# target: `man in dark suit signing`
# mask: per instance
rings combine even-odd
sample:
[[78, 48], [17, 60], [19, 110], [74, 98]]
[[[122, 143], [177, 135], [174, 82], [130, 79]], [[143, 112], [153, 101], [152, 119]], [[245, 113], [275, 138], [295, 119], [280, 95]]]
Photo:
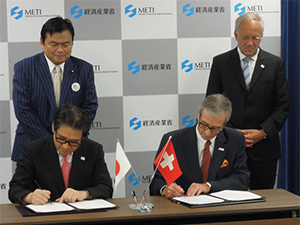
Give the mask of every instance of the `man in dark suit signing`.
[[280, 148], [279, 133], [289, 113], [289, 94], [284, 63], [283, 59], [267, 52], [258, 47], [263, 37], [264, 25], [263, 19], [257, 14], [249, 12], [242, 15], [236, 19], [234, 35], [239, 45], [235, 49], [214, 57], [209, 79], [206, 96], [216, 93], [222, 93], [230, 99], [232, 103], [233, 110], [231, 118], [226, 126], [234, 128], [243, 133], [246, 140], [246, 151], [248, 158], [248, 166], [251, 172], [250, 181], [250, 189], [269, 189], [274, 187], [276, 175], [277, 162], [280, 157]]
[[[169, 137], [172, 136], [172, 141], [174, 149], [182, 175], [172, 184], [168, 186], [161, 173], [157, 169], [150, 187], [150, 191], [151, 195], [162, 195], [171, 198], [184, 195], [191, 196], [228, 189], [235, 190], [248, 190], [250, 173], [247, 167], [247, 157], [245, 151], [245, 139], [241, 133], [231, 128], [224, 127], [226, 123], [230, 118], [232, 110], [231, 103], [228, 98], [220, 94], [216, 94], [207, 97], [202, 103], [198, 113], [199, 118], [199, 122], [192, 127], [182, 129], [165, 134], [162, 139], [160, 145], [157, 155], [161, 152]], [[205, 163], [209, 167], [208, 171], [204, 171]]]
[[19, 123], [17, 127], [12, 156], [12, 161], [18, 161], [23, 144], [50, 135], [52, 132], [51, 125], [53, 121], [55, 112], [58, 107], [63, 104], [70, 104], [75, 105], [85, 110], [88, 114], [91, 122], [94, 120], [98, 106], [97, 96], [94, 81], [94, 74], [92, 65], [80, 59], [71, 56], [74, 38], [74, 29], [70, 20], [59, 17], [55, 17], [48, 20], [42, 27], [40, 42], [43, 52], [22, 60], [14, 65], [13, 89], [13, 99], [15, 114]]
[[14, 203], [30, 203], [40, 205], [48, 202], [48, 200], [60, 202], [72, 202], [98, 198], [106, 199], [112, 197], [112, 182], [104, 158], [103, 146], [87, 138], [85, 138], [90, 128], [90, 121], [88, 115], [84, 110], [72, 105], [67, 104], [60, 107], [56, 112], [53, 124], [53, 134], [47, 137], [39, 139], [24, 145], [20, 159], [17, 164], [16, 172], [10, 182], [9, 197], [10, 201]]

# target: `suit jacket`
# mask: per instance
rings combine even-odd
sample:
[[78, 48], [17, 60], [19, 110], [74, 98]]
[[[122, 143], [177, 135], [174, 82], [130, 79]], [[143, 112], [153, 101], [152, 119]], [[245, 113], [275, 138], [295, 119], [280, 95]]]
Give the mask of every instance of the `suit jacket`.
[[283, 59], [273, 55], [260, 49], [250, 85], [249, 92], [246, 88], [237, 48], [214, 57], [209, 79], [206, 95], [217, 93], [221, 93], [226, 95], [231, 100], [233, 109], [232, 115], [227, 126], [242, 129], [263, 129], [267, 135], [267, 138], [254, 145], [253, 148], [246, 149], [248, 157], [255, 161], [274, 161], [280, 158], [280, 152], [279, 133], [289, 113], [289, 94]]
[[[223, 131], [216, 136], [215, 145], [209, 169], [208, 181], [211, 185], [211, 192], [213, 192], [227, 189], [236, 190], [248, 190], [249, 186], [250, 173], [247, 167], [247, 157], [245, 151], [245, 139], [241, 133], [231, 128], [224, 127]], [[197, 144], [196, 129], [197, 124], [195, 126], [178, 130], [165, 134], [162, 139], [156, 156], [156, 158], [168, 140], [169, 136], [172, 136], [171, 142], [172, 141], [179, 166], [183, 174], [174, 182], [179, 185], [187, 192], [188, 189], [193, 182], [202, 183], [201, 168], [200, 168]], [[160, 189], [167, 184], [160, 172], [157, 170], [150, 187], [150, 191], [151, 195], [160, 195]], [[228, 160], [228, 165], [221, 168], [224, 160]]]
[[[59, 161], [59, 157], [53, 141], [53, 135], [50, 136], [36, 140], [23, 146], [22, 153], [18, 162], [15, 174], [10, 182], [9, 197], [10, 201], [14, 203], [19, 203], [19, 199], [38, 188], [34, 181], [35, 179], [41, 188], [51, 191], [51, 200], [54, 201], [61, 196], [65, 190], [65, 187]], [[88, 190], [93, 198], [102, 198], [104, 199], [112, 197], [112, 182], [105, 162], [103, 149], [101, 145], [89, 139], [83, 139], [80, 146], [73, 154], [73, 158], [71, 166], [69, 182], [69, 187], [78, 190]]]
[[[52, 134], [52, 124], [57, 107], [56, 107], [54, 91], [52, 79], [50, 72], [44, 53], [40, 53], [31, 57], [22, 60], [14, 65], [13, 91], [13, 100], [16, 118], [18, 119], [19, 123], [16, 130], [15, 142], [13, 147], [12, 160], [18, 161], [23, 144]], [[64, 70], [63, 79], [61, 88], [60, 105], [68, 103], [84, 109], [89, 115], [91, 123], [95, 116], [98, 105], [96, 92], [94, 82], [94, 75], [92, 65], [80, 59], [71, 56], [65, 63]], [[72, 90], [71, 85], [77, 82], [80, 86], [80, 90], [76, 92]]]

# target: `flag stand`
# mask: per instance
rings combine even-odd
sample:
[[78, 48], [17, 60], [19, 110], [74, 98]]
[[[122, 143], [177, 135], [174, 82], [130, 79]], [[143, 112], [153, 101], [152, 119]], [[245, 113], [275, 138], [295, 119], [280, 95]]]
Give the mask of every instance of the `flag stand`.
[[[142, 201], [140, 205], [143, 207], [140, 207], [139, 212], [152, 212], [152, 210], [154, 207], [154, 205], [152, 204], [147, 196], [147, 190], [144, 190], [143, 193]], [[148, 201], [148, 202], [145, 201], [149, 200]]]
[[[141, 212], [151, 212], [154, 207], [154, 206], [150, 201], [147, 195], [147, 190], [149, 189], [150, 185], [151, 184], [155, 174], [158, 168], [158, 166], [157, 166], [153, 173], [151, 177], [151, 179], [146, 189], [146, 190], [143, 191], [143, 195], [142, 200], [140, 204], [142, 207], [138, 210]], [[163, 150], [163, 154], [166, 150], [168, 145], [170, 140], [171, 140], [172, 136], [170, 136]], [[162, 157], [161, 155], [158, 165], [159, 165], [162, 159]], [[146, 202], [147, 201], [149, 202]]]

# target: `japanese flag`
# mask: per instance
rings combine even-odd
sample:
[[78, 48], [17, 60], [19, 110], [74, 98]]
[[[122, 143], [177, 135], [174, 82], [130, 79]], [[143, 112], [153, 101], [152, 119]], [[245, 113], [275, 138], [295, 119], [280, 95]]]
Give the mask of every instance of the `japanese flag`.
[[120, 181], [126, 174], [131, 167], [132, 167], [121, 145], [119, 141], [118, 141], [116, 145], [116, 159], [115, 176], [115, 192], [117, 188], [117, 186]]
[[166, 143], [166, 144], [160, 153], [157, 157], [154, 162], [154, 164], [162, 174], [168, 185], [172, 184], [176, 179], [182, 175], [182, 172], [179, 166], [175, 153], [173, 145], [171, 140]]

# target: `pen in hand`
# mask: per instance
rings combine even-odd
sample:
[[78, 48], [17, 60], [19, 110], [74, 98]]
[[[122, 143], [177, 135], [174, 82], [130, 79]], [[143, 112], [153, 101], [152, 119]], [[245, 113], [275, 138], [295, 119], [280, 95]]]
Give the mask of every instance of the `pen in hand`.
[[[34, 180], [34, 181], [38, 187], [38, 188], [42, 190], [41, 186], [40, 186], [36, 180]], [[52, 204], [52, 201], [50, 199], [49, 197], [48, 202]]]

